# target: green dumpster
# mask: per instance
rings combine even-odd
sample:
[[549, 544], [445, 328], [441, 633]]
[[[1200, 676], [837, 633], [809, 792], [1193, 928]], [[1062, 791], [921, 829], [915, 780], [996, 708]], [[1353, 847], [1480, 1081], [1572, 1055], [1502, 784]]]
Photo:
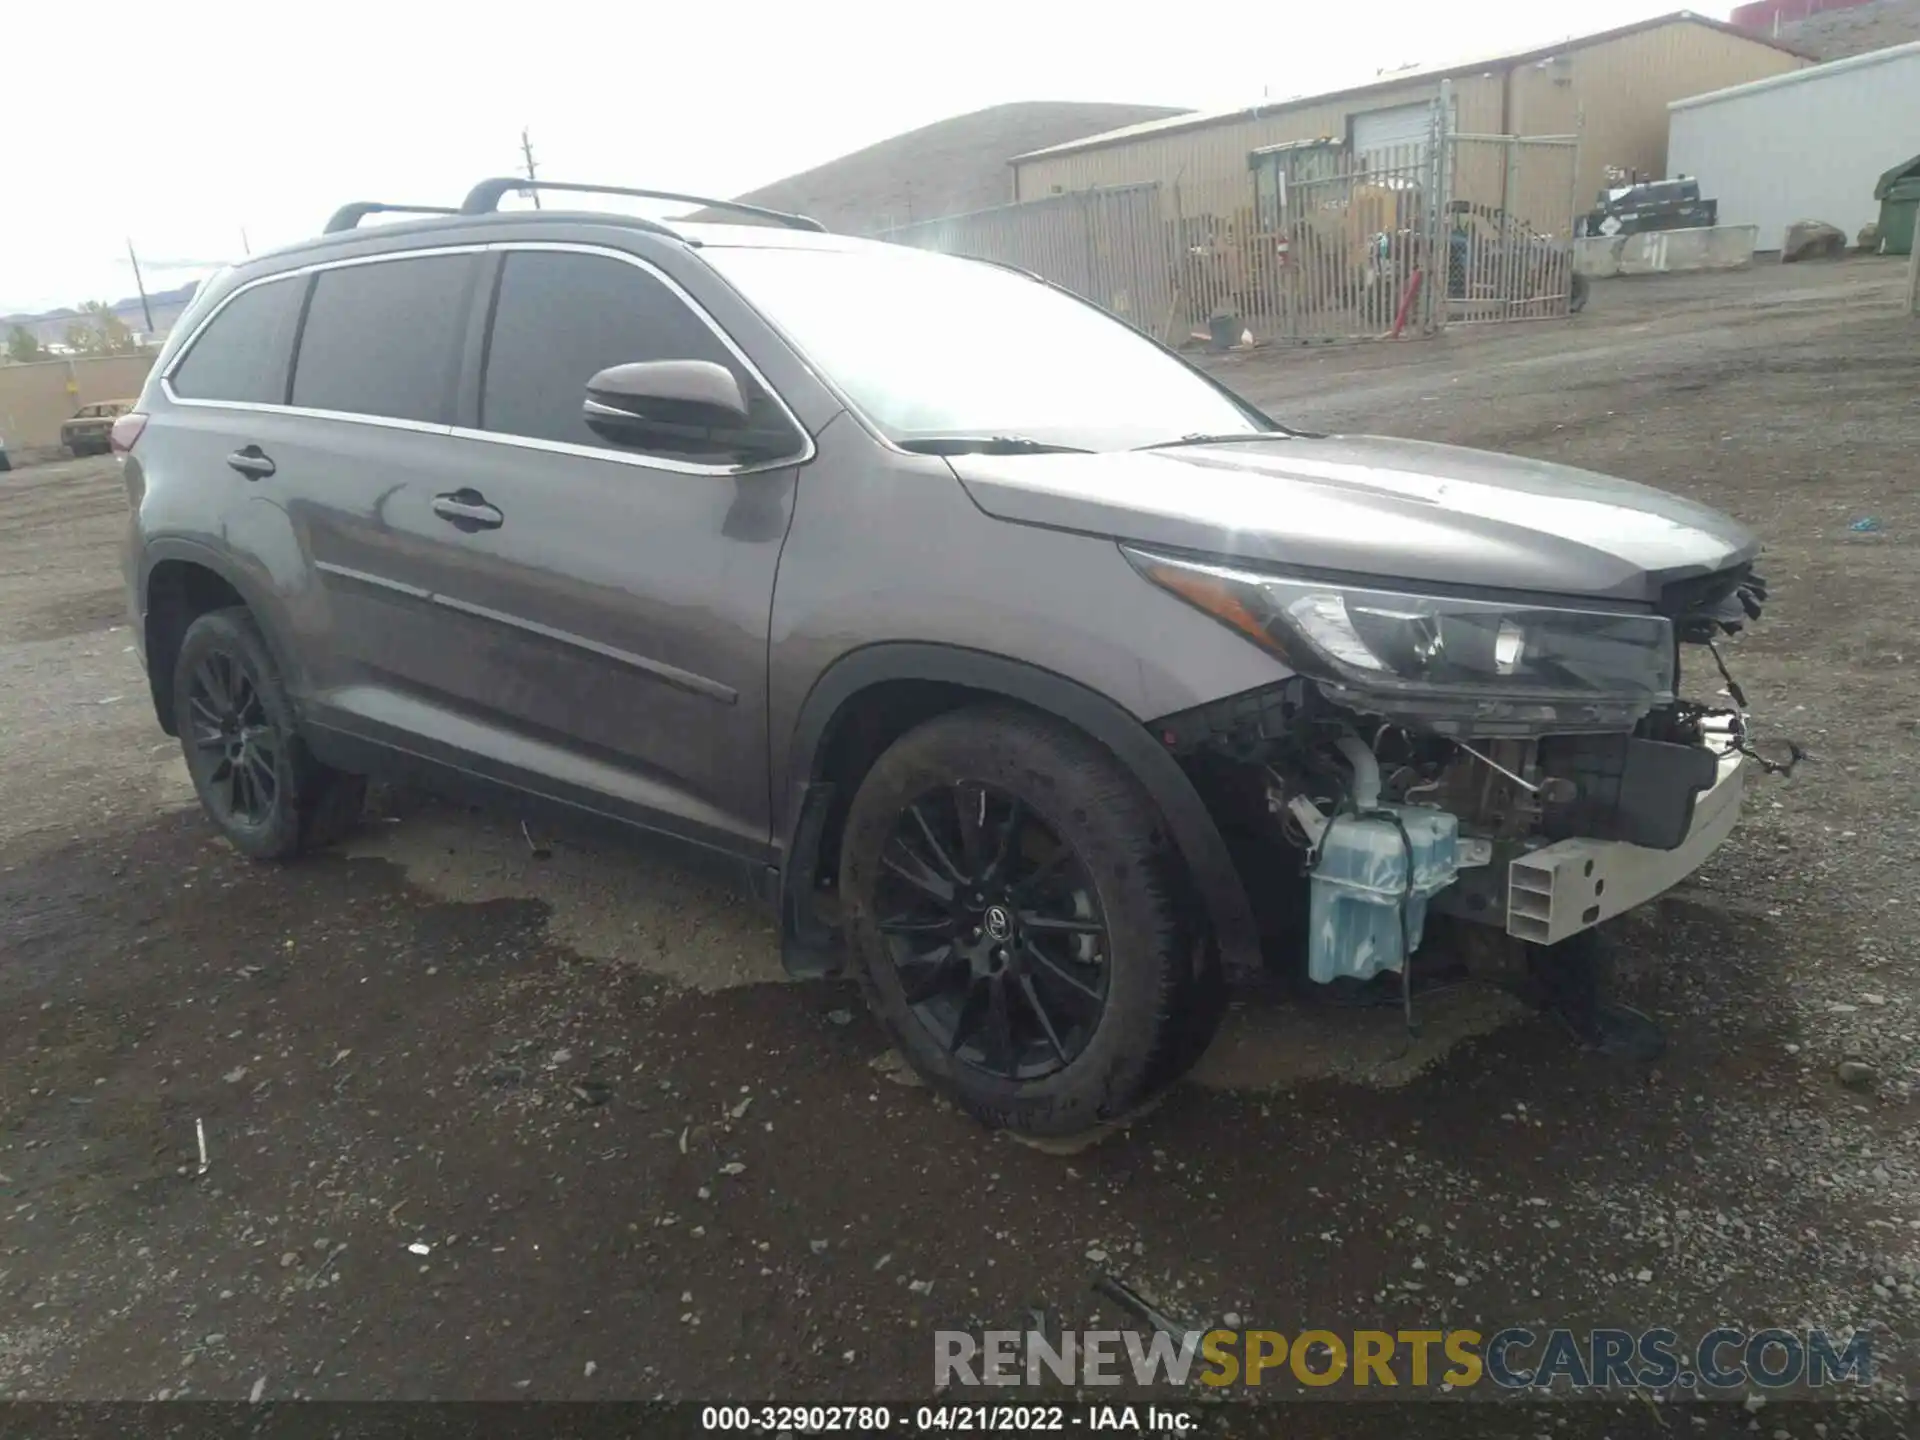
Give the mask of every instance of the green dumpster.
[[1916, 216], [1920, 214], [1920, 155], [1886, 172], [1876, 186], [1875, 196], [1881, 203], [1879, 226], [1881, 254], [1905, 256], [1911, 254], [1915, 239]]

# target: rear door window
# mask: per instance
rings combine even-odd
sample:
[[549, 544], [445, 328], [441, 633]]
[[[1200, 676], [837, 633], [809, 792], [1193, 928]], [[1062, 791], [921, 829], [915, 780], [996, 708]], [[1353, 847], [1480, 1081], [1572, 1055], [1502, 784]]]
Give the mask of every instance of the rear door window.
[[168, 383], [178, 397], [211, 401], [275, 404], [285, 403], [288, 362], [306, 277], [288, 276], [252, 286], [226, 301], [169, 374]]
[[476, 255], [426, 255], [319, 271], [300, 338], [292, 385], [292, 402], [296, 407], [437, 424], [450, 424]]
[[587, 382], [601, 369], [628, 363], [665, 360], [705, 360], [733, 371], [751, 407], [746, 426], [715, 448], [650, 451], [666, 458], [724, 465], [800, 453], [804, 441], [779, 405], [713, 330], [668, 284], [646, 269], [611, 256], [568, 252], [514, 251], [506, 253], [494, 312], [481, 395], [481, 425], [487, 431], [628, 453], [635, 449], [614, 444], [588, 428], [581, 413]]

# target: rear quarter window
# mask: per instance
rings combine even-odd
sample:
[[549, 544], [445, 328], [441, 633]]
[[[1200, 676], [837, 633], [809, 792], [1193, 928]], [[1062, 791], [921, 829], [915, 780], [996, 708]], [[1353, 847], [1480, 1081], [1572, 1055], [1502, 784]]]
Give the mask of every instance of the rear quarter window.
[[290, 276], [261, 282], [239, 292], [221, 306], [169, 373], [168, 381], [175, 395], [182, 398], [221, 402], [284, 403], [289, 358], [301, 300], [305, 290], [305, 278]]
[[319, 271], [300, 336], [291, 396], [296, 407], [438, 424], [451, 423], [475, 255], [426, 255]]

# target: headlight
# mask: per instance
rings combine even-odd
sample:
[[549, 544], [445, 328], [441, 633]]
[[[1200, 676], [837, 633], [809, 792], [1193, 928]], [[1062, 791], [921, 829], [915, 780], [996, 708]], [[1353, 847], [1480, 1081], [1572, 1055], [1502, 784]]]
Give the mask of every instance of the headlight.
[[1396, 592], [1258, 573], [1122, 546], [1129, 560], [1144, 576], [1224, 622], [1359, 707], [1391, 715], [1414, 716], [1442, 730], [1529, 730], [1548, 724], [1618, 726], [1673, 698], [1674, 641], [1669, 620], [1655, 614], [1580, 610], [1527, 603]]

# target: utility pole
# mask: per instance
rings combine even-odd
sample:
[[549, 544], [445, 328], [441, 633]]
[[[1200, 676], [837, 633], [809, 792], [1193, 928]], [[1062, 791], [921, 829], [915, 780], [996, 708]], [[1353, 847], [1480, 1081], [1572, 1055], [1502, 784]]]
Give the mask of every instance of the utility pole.
[[130, 237], [127, 238], [127, 248], [142, 306], [145, 321], [146, 333], [149, 337], [153, 335], [155, 328], [147, 293], [144, 284], [136, 254]]
[[[531, 146], [528, 127], [523, 126], [521, 138], [521, 146], [527, 178], [531, 181], [537, 180], [536, 164]], [[538, 191], [529, 190], [535, 209], [542, 208]]]

